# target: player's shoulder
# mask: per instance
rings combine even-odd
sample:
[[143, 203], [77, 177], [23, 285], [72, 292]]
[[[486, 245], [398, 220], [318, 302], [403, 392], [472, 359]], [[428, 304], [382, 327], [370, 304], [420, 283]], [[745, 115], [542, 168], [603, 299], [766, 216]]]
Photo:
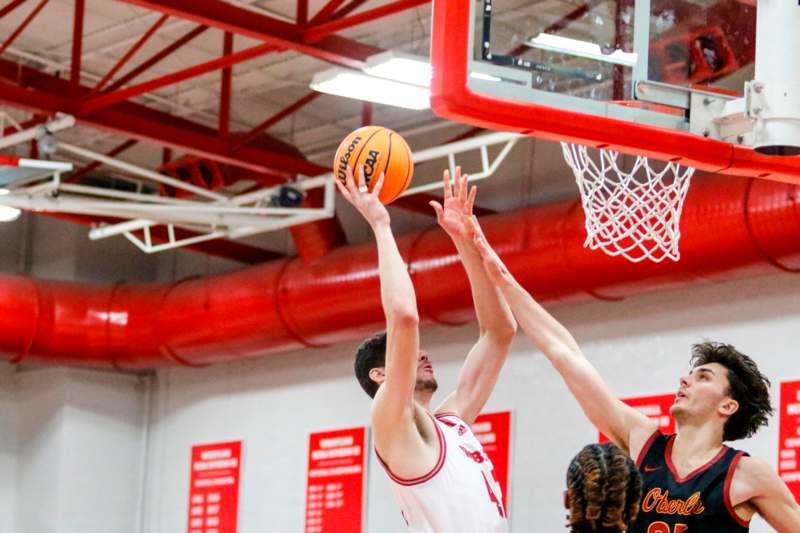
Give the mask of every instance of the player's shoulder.
[[773, 465], [762, 459], [746, 455], [742, 455], [736, 465], [733, 480], [734, 485], [741, 487], [746, 487], [753, 496], [771, 492], [782, 483]]

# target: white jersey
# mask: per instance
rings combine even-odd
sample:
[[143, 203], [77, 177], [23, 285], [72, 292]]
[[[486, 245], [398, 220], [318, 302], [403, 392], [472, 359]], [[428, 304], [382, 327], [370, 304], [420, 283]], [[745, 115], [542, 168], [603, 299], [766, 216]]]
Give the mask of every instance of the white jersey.
[[434, 468], [425, 475], [412, 479], [404, 479], [394, 475], [378, 454], [378, 458], [393, 483], [394, 491], [400, 503], [402, 514], [411, 532], [416, 533], [507, 533], [508, 527], [500, 486], [495, 479], [493, 466], [482, 446], [466, 423], [453, 413], [441, 413], [432, 418], [440, 445], [440, 455]]

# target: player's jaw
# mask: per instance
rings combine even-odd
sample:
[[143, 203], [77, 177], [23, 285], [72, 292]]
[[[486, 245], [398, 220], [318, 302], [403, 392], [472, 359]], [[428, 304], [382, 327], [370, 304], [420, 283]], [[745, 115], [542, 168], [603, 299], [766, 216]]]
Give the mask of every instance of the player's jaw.
[[428, 356], [427, 352], [421, 351], [418, 360], [416, 383], [416, 391], [426, 391], [435, 392], [438, 387], [434, 374], [434, 368]]

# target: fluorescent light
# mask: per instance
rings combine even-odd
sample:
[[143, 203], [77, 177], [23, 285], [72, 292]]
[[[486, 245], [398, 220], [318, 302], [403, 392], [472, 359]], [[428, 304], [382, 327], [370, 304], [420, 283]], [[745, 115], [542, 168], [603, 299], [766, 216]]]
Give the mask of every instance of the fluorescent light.
[[432, 77], [432, 68], [429, 62], [421, 58], [392, 51], [388, 51], [368, 57], [364, 70], [368, 75], [415, 85], [426, 88], [430, 86]]
[[621, 50], [616, 50], [610, 54], [604, 54], [599, 45], [590, 42], [567, 38], [545, 33], [541, 33], [536, 37], [524, 43], [528, 46], [539, 49], [547, 50], [590, 59], [632, 67], [638, 62], [638, 56], [636, 53], [628, 53]]
[[[18, 219], [21, 214], [21, 210], [11, 207], [0, 205], [0, 222], [9, 222]], [[9, 189], [0, 188], [0, 195], [6, 195], [10, 193]]]
[[470, 77], [486, 81], [499, 82], [503, 80], [499, 77], [479, 72], [471, 72]]
[[356, 71], [339, 68], [333, 68], [315, 75], [310, 85], [313, 90], [330, 94], [404, 108], [417, 110], [428, 109], [430, 105], [430, 89], [415, 85], [371, 76]]

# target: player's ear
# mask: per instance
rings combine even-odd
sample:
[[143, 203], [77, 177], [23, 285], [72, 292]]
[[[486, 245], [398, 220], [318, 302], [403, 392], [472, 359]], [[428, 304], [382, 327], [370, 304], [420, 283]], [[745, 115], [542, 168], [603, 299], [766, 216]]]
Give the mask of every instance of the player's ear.
[[735, 400], [728, 397], [723, 400], [719, 407], [719, 413], [725, 416], [731, 416], [738, 411], [739, 407], [739, 403]]
[[385, 367], [375, 367], [370, 370], [368, 376], [374, 381], [379, 384], [382, 384], [385, 380], [386, 376], [385, 375]]
[[568, 490], [563, 491], [564, 506], [567, 510], [571, 508], [571, 500], [570, 495]]

